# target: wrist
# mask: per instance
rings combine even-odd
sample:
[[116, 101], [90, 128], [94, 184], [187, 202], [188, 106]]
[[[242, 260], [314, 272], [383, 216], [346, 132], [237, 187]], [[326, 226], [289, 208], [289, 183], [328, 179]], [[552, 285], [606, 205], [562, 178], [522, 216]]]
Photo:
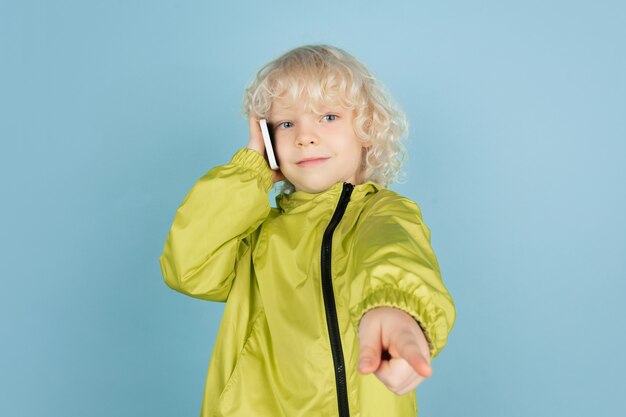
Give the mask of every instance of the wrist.
[[250, 141], [247, 146], [246, 148], [249, 149], [253, 150], [262, 155], [264, 155], [264, 148], [259, 148], [261, 147], [257, 144], [251, 141]]

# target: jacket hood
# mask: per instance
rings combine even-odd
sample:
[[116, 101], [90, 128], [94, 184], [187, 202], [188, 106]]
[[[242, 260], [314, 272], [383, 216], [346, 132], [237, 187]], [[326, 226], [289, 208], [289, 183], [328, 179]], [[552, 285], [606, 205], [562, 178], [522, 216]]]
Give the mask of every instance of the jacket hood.
[[[292, 212], [298, 212], [303, 210], [307, 210], [311, 207], [326, 204], [330, 204], [335, 205], [341, 194], [343, 187], [343, 182], [338, 182], [328, 189], [319, 193], [308, 193], [304, 191], [296, 191], [289, 194], [279, 194], [276, 198], [277, 207], [284, 213]], [[375, 193], [384, 187], [371, 181], [366, 182], [366, 183], [355, 185], [350, 200], [356, 201], [371, 193]]]

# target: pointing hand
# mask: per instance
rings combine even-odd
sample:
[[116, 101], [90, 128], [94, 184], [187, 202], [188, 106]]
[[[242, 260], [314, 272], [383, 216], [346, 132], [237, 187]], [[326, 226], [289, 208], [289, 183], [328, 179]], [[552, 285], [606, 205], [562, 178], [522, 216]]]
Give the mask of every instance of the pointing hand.
[[420, 327], [413, 317], [399, 309], [388, 307], [379, 307], [368, 311], [361, 319], [359, 326], [359, 342], [360, 346], [359, 363], [359, 371], [363, 374], [374, 373], [380, 381], [385, 384], [387, 388], [398, 395], [403, 395], [413, 390], [426, 378], [432, 375], [430, 354], [428, 343]]

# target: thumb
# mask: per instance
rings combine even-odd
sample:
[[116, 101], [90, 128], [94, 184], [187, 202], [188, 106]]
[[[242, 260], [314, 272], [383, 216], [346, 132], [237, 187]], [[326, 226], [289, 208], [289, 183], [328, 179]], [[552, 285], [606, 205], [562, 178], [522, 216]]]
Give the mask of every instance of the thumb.
[[363, 374], [367, 374], [376, 371], [380, 365], [382, 346], [380, 321], [376, 320], [371, 320], [366, 316], [364, 316], [359, 325], [359, 371]]

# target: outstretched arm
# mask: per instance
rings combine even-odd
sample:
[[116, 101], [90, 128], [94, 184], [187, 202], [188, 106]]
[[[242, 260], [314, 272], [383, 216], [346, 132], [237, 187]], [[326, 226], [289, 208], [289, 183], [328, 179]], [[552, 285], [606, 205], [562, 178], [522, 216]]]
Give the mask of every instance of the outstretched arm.
[[358, 330], [361, 352], [359, 370], [363, 373], [374, 373], [391, 391], [401, 394], [413, 389], [432, 373], [430, 362], [442, 351], [455, 320], [455, 309], [453, 301], [442, 280], [437, 260], [430, 244], [430, 230], [423, 224], [419, 208], [414, 202], [392, 193], [386, 193], [373, 203], [363, 217], [356, 235], [356, 242], [353, 249], [353, 259], [357, 266], [357, 272], [351, 282], [351, 313], [353, 322]]
[[387, 388], [398, 395], [403, 395], [413, 390], [426, 378], [432, 375], [431, 361], [428, 343], [419, 325], [410, 315], [399, 309], [387, 307], [377, 307], [365, 313], [359, 324], [359, 371], [363, 374], [374, 373], [380, 381], [384, 383]]

